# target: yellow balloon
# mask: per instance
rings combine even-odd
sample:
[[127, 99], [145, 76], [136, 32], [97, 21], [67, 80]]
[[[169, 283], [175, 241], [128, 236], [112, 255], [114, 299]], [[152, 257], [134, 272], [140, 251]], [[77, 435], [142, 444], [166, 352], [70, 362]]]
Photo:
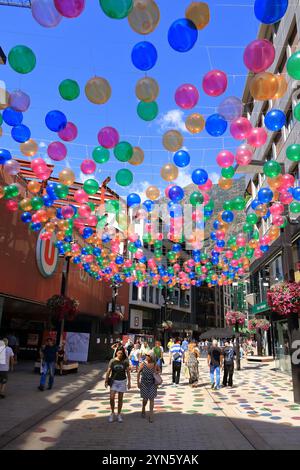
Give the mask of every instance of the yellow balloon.
[[41, 187], [41, 184], [37, 181], [31, 180], [33, 181], [29, 181], [27, 187], [30, 192], [36, 194], [40, 191]]
[[218, 184], [220, 188], [224, 190], [228, 190], [232, 188], [233, 184], [233, 183], [232, 179], [228, 179], [228, 178], [221, 177], [219, 180]]
[[182, 147], [183, 143], [183, 137], [181, 133], [179, 131], [175, 130], [170, 130], [165, 133], [163, 137], [163, 144], [166, 149], [172, 152], [176, 152], [177, 151]]
[[277, 79], [276, 75], [268, 72], [263, 72], [255, 75], [252, 79], [250, 85], [250, 94], [255, 100], [262, 101], [273, 99], [278, 91], [279, 87], [279, 83]]
[[159, 92], [159, 86], [156, 80], [152, 78], [148, 77], [143, 77], [137, 82], [136, 87], [136, 95], [139, 100], [146, 102], [152, 102], [156, 100], [158, 96]]
[[9, 105], [9, 100], [10, 96], [8, 91], [0, 87], [0, 110], [2, 110], [6, 109]]
[[286, 94], [288, 86], [288, 84], [284, 75], [277, 74], [276, 77], [278, 84], [278, 89], [273, 98], [275, 100], [276, 100], [282, 97]]
[[63, 184], [69, 186], [73, 184], [75, 180], [75, 175], [73, 171], [69, 168], [64, 168], [59, 174], [59, 182]]
[[143, 163], [144, 159], [144, 151], [139, 147], [133, 147], [133, 154], [131, 158], [128, 162], [129, 163], [135, 166], [137, 166]]
[[210, 20], [210, 12], [208, 4], [203, 2], [192, 2], [187, 8], [185, 14], [186, 18], [190, 20], [194, 23], [198, 30], [205, 28], [208, 24]]
[[30, 139], [24, 143], [23, 142], [20, 146], [20, 150], [23, 155], [28, 157], [32, 157], [35, 156], [38, 151], [38, 146], [36, 142], [32, 139]]
[[106, 79], [99, 77], [92, 77], [86, 84], [85, 89], [85, 93], [89, 101], [95, 104], [104, 104], [110, 99], [111, 95], [111, 87], [109, 83]]
[[203, 116], [197, 113], [194, 113], [187, 117], [185, 124], [186, 128], [190, 133], [195, 134], [199, 133], [204, 129], [205, 123]]
[[178, 176], [178, 167], [171, 163], [166, 163], [161, 169], [161, 177], [166, 181], [171, 181], [175, 180]]
[[159, 188], [153, 185], [154, 186], [149, 186], [146, 190], [146, 194], [147, 198], [151, 200], [155, 200], [159, 198], [160, 194], [160, 192]]
[[24, 199], [20, 201], [19, 206], [21, 210], [26, 211], [30, 211], [32, 209], [31, 200], [28, 198], [24, 198]]
[[154, 0], [134, 0], [134, 4], [133, 8], [128, 16], [128, 20], [131, 27], [134, 31], [140, 34], [144, 35], [152, 33], [156, 28], [159, 22], [160, 18], [160, 12], [159, 8]]

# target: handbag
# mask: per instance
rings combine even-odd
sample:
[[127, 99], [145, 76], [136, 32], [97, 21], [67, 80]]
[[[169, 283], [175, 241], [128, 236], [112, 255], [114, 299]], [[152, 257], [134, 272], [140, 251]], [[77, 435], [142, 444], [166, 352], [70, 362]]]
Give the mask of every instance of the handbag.
[[161, 376], [158, 372], [154, 372], [153, 375], [155, 385], [157, 385], [157, 386], [162, 384], [163, 382], [163, 380]]
[[110, 386], [110, 388], [113, 384], [113, 380], [112, 376], [110, 376], [107, 381], [108, 386]]

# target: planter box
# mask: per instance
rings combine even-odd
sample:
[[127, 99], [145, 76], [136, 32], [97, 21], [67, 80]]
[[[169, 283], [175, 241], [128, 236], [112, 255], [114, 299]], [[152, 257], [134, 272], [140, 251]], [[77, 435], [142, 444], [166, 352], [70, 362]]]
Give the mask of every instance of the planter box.
[[[64, 364], [63, 366], [63, 370], [62, 371], [63, 375], [64, 375], [72, 373], [77, 373], [79, 365], [78, 362], [75, 362], [73, 363]], [[35, 362], [34, 368], [34, 372], [36, 373], [40, 373], [41, 362]], [[55, 373], [58, 374], [59, 374], [60, 370], [56, 365], [56, 369]]]

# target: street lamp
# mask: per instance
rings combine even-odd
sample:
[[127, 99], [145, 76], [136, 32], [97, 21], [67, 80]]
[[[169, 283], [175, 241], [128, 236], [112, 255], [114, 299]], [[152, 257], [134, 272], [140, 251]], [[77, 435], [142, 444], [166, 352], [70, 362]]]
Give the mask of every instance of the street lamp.
[[[241, 368], [240, 357], [240, 352], [239, 325], [237, 321], [235, 325], [236, 339], [236, 358], [237, 370], [240, 370]], [[232, 285], [234, 289], [233, 293], [234, 295], [233, 301], [234, 305], [234, 311], [237, 311], [238, 307], [237, 290], [236, 288], [238, 287], [238, 282], [233, 282]]]

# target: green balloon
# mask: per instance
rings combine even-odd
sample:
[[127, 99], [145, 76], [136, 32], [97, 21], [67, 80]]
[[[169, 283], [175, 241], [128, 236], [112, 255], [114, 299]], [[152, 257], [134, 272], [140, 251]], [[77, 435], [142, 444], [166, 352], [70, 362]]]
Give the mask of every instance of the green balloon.
[[105, 202], [105, 210], [110, 213], [118, 213], [120, 209], [120, 205], [118, 200], [109, 200]]
[[30, 202], [33, 210], [38, 210], [42, 208], [44, 204], [43, 199], [37, 196], [35, 197], [33, 197]]
[[137, 112], [140, 118], [146, 121], [150, 121], [154, 120], [157, 116], [159, 111], [157, 103], [154, 101], [149, 103], [140, 101], [142, 102], [138, 103]]
[[91, 202], [87, 202], [87, 204], [90, 208], [92, 212], [94, 212], [96, 207], [96, 205], [95, 204]]
[[194, 206], [203, 204], [204, 200], [202, 193], [195, 191], [190, 196], [190, 203]]
[[1, 113], [0, 116], [0, 127], [3, 123], [3, 118]]
[[210, 200], [204, 207], [205, 210], [210, 211], [214, 209], [214, 202], [211, 198]]
[[245, 209], [246, 203], [246, 202], [242, 196], [238, 196], [232, 200], [234, 210], [240, 211]]
[[64, 199], [68, 196], [69, 190], [67, 186], [63, 184], [59, 183], [58, 183], [55, 188], [55, 192], [56, 196], [60, 199]]
[[221, 173], [224, 178], [231, 179], [234, 175], [235, 171], [233, 167], [231, 166], [227, 168], [222, 168]]
[[255, 213], [252, 213], [248, 214], [246, 218], [246, 222], [249, 224], [254, 225], [257, 223], [258, 219], [257, 215]]
[[253, 229], [253, 225], [249, 223], [246, 222], [243, 227], [243, 231], [246, 233], [251, 233]]
[[100, 4], [100, 6], [105, 14], [109, 17], [115, 19], [122, 19], [128, 16], [131, 11], [133, 7], [133, 0], [99, 0]]
[[97, 163], [98, 163], [102, 164], [107, 162], [109, 159], [110, 155], [109, 150], [101, 146], [97, 146], [99, 147], [94, 148], [92, 155], [93, 160]]
[[289, 160], [297, 162], [300, 161], [300, 144], [293, 144], [289, 146], [288, 145], [286, 152], [286, 156]]
[[121, 186], [129, 186], [133, 181], [133, 175], [131, 171], [127, 169], [120, 169], [116, 174], [115, 179], [116, 177], [116, 182]]
[[152, 239], [151, 235], [150, 233], [146, 233], [142, 238], [144, 243], [150, 243]]
[[300, 211], [300, 202], [298, 201], [294, 201], [290, 204], [289, 208], [291, 213], [299, 213]]
[[35, 55], [31, 49], [26, 46], [18, 45], [11, 49], [8, 55], [8, 61], [12, 69], [17, 72], [21, 74], [26, 74], [31, 72], [35, 67], [36, 63], [36, 59]]
[[17, 185], [11, 184], [12, 185], [5, 186], [4, 189], [4, 199], [11, 199], [18, 196], [19, 194], [19, 189]]
[[294, 116], [298, 122], [299, 120], [300, 122], [300, 103], [299, 103], [295, 106], [294, 111]]
[[231, 200], [226, 200], [223, 205], [223, 209], [226, 211], [234, 209], [233, 208], [233, 204]]
[[280, 227], [281, 228], [285, 228], [286, 227], [288, 222], [286, 218], [284, 218], [284, 222], [283, 223]]
[[288, 59], [287, 66], [287, 71], [290, 76], [296, 80], [300, 80], [300, 51], [298, 51], [291, 55], [292, 56]]
[[268, 177], [272, 177], [270, 178], [277, 177], [281, 172], [281, 167], [279, 163], [275, 161], [270, 160], [265, 163], [263, 167], [264, 174]]
[[259, 240], [260, 236], [259, 232], [256, 230], [253, 232], [252, 238], [255, 240]]
[[93, 195], [96, 194], [99, 189], [99, 185], [97, 181], [93, 179], [89, 179], [84, 182], [83, 187], [84, 191], [89, 195]]
[[254, 253], [254, 249], [252, 248], [247, 248], [245, 255], [247, 258], [251, 259]]
[[66, 100], [70, 101], [74, 100], [78, 98], [80, 94], [80, 88], [77, 82], [71, 79], [66, 79], [60, 83], [59, 88], [59, 92], [62, 98]]
[[114, 154], [117, 159], [118, 160], [122, 162], [126, 162], [130, 160], [132, 158], [133, 154], [133, 148], [131, 144], [127, 142], [120, 142], [115, 146], [114, 150]]

